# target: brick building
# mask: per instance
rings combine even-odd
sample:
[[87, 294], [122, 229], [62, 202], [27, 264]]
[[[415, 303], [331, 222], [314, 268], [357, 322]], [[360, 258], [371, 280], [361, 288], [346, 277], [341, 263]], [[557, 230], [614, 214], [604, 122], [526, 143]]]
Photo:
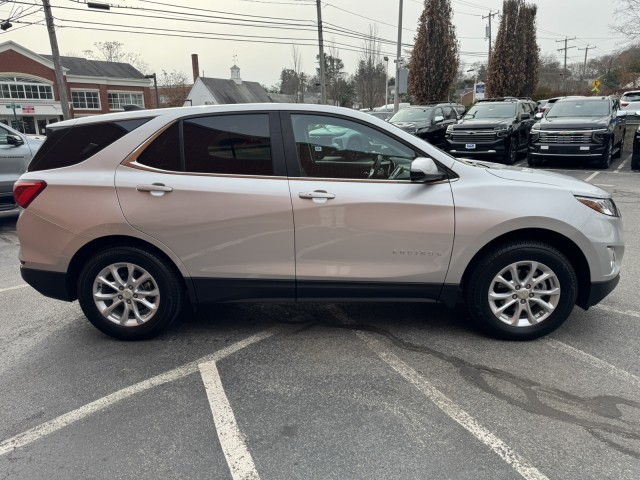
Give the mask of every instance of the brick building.
[[[26, 133], [43, 133], [46, 125], [62, 119], [62, 113], [53, 63], [50, 55], [37, 54], [11, 41], [0, 43], [0, 122], [14, 126]], [[61, 57], [67, 92], [72, 118], [121, 111], [124, 105], [130, 104], [149, 107], [153, 105], [150, 80], [128, 63], [122, 63], [90, 60], [74, 57]]]

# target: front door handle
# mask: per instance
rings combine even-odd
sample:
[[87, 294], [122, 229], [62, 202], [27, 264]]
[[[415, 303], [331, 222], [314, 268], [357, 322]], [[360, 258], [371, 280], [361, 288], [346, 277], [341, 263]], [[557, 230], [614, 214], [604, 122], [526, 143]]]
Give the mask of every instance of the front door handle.
[[300, 192], [299, 197], [303, 199], [324, 199], [326, 200], [335, 198], [335, 194], [329, 193], [325, 191], [321, 190], [317, 190], [312, 192]]
[[156, 183], [152, 184], [147, 184], [137, 185], [136, 188], [138, 191], [145, 192], [169, 192], [173, 191], [173, 188], [160, 183]]

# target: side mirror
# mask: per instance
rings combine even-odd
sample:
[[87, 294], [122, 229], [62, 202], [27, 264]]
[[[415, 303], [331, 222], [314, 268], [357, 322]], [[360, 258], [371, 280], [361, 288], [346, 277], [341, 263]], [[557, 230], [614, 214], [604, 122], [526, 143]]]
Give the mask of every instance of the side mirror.
[[537, 113], [534, 118], [537, 120], [538, 120], [542, 119], [544, 114], [542, 113]]
[[446, 174], [438, 169], [434, 161], [431, 158], [419, 157], [412, 161], [410, 168], [410, 178], [412, 182], [423, 182], [423, 183], [443, 180], [447, 178]]
[[6, 138], [7, 140], [7, 144], [15, 146], [19, 146], [24, 144], [24, 140], [19, 136], [17, 135], [13, 135], [9, 134]]
[[627, 115], [627, 111], [622, 110], [618, 110], [616, 114], [617, 117], [626, 117]]
[[444, 121], [444, 117], [440, 115], [439, 115], [434, 118], [433, 123], [436, 124], [440, 123]]

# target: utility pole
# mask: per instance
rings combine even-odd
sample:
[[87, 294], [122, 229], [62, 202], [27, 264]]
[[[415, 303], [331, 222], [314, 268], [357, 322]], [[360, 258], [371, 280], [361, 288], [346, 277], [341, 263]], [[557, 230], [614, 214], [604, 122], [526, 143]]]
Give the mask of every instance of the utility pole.
[[321, 4], [321, 0], [316, 0], [317, 9], [318, 25], [319, 54], [320, 70], [321, 98], [321, 104], [326, 104], [326, 92], [325, 69], [325, 61], [323, 45], [322, 21]]
[[569, 40], [570, 41], [576, 40], [576, 37], [571, 38], [565, 37], [565, 39], [563, 40], [556, 40], [556, 43], [560, 42], [564, 42], [566, 47], [562, 48], [556, 50], [559, 51], [564, 51], [564, 59], [563, 82], [563, 89], [564, 89], [566, 85], [567, 71], [567, 50], [570, 48], [577, 48], [574, 46], [568, 47], [567, 45]]
[[493, 13], [491, 9], [489, 13], [487, 16], [482, 16], [482, 19], [488, 18], [488, 26], [486, 38], [487, 37], [489, 41], [488, 53], [489, 57], [488, 56], [487, 68], [489, 63], [492, 51], [492, 17], [498, 15], [499, 11], [494, 12]]
[[585, 56], [584, 60], [583, 71], [581, 80], [585, 78], [586, 77], [587, 57], [588, 51], [591, 49], [598, 48], [595, 46], [590, 46], [588, 44], [586, 48], [578, 48], [578, 50], [585, 50]]
[[52, 53], [52, 58], [54, 65], [56, 80], [58, 87], [59, 97], [63, 114], [63, 119], [66, 120], [70, 118], [70, 114], [69, 105], [60, 57], [51, 7], [49, 0], [42, 0], [43, 7], [48, 31]]
[[400, 99], [399, 94], [401, 61], [401, 52], [402, 30], [402, 20], [403, 4], [403, 0], [399, 0], [399, 10], [398, 33], [397, 49], [396, 64], [396, 69], [394, 104], [394, 113], [397, 113], [399, 109]]

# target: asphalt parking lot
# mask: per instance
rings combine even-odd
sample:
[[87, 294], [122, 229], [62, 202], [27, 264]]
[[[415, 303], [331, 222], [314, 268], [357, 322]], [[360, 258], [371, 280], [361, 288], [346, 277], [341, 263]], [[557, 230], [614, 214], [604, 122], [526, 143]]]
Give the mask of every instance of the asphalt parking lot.
[[88, 323], [77, 304], [46, 299], [23, 283], [18, 270], [15, 219], [0, 219], [0, 479], [258, 479], [638, 479], [640, 470], [640, 305], [637, 283], [640, 273], [640, 172], [632, 172], [628, 153], [605, 171], [557, 162], [543, 167], [583, 179], [610, 191], [622, 211], [627, 244], [620, 285], [602, 303], [586, 312], [576, 307], [566, 325], [544, 339], [525, 343], [500, 341], [483, 336], [471, 324], [463, 308], [452, 310], [433, 304], [233, 304], [214, 306], [185, 317], [157, 340], [133, 343], [119, 342], [100, 333]]

